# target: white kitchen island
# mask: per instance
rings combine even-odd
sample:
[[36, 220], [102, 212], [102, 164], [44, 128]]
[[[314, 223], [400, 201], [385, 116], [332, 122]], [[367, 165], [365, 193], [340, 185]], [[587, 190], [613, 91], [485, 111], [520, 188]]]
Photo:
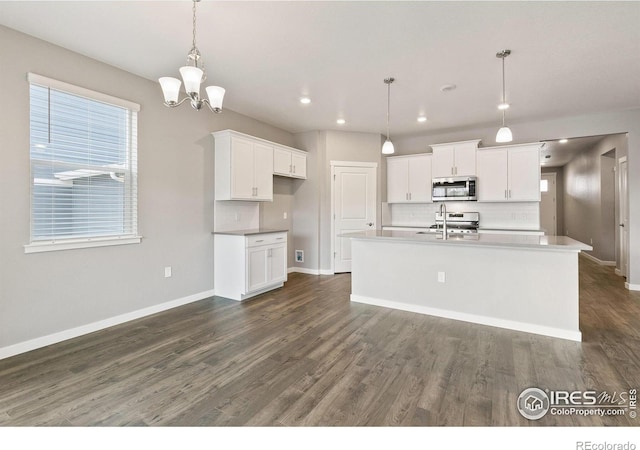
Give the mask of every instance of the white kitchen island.
[[351, 238], [352, 262], [352, 284], [351, 301], [392, 308], [577, 341], [581, 340], [579, 324], [578, 257], [580, 251], [593, 249], [587, 245], [564, 236], [537, 236], [494, 234], [465, 235], [442, 240], [439, 233], [420, 234], [408, 231], [390, 231], [373, 230], [342, 235]]

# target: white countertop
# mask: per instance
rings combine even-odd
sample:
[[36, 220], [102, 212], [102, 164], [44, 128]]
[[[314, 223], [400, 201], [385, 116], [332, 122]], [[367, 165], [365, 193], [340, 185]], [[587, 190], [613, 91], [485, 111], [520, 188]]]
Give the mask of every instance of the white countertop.
[[284, 232], [288, 232], [288, 229], [280, 229], [258, 228], [253, 229], [236, 230], [224, 231], [216, 231], [212, 234], [226, 235], [243, 236], [260, 234], [264, 234]]
[[592, 250], [591, 246], [565, 236], [539, 236], [516, 234], [485, 234], [449, 236], [447, 240], [442, 240], [440, 233], [429, 233], [423, 234], [410, 231], [384, 230], [370, 230], [361, 232], [344, 234], [340, 237], [364, 240], [376, 240], [406, 242], [425, 244], [448, 245], [487, 246], [498, 247], [573, 251]]

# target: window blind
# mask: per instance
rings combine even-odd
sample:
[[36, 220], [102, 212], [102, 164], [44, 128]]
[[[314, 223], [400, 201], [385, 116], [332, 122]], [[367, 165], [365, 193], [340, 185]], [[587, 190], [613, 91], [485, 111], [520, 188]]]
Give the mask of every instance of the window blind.
[[30, 151], [31, 173], [31, 242], [36, 243], [75, 240], [90, 240], [97, 237], [132, 237], [137, 235], [137, 113], [139, 106], [133, 103], [29, 73], [30, 91]]

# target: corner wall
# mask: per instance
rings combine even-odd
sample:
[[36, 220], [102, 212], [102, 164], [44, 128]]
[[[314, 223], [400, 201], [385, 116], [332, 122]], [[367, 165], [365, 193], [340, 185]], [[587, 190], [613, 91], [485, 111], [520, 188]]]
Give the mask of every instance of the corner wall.
[[[213, 295], [213, 242], [214, 160], [212, 131], [230, 128], [288, 145], [293, 144], [293, 136], [287, 132], [227, 110], [219, 115], [194, 111], [186, 105], [172, 110], [163, 106], [160, 86], [156, 83], [0, 25], [0, 94], [4, 104], [0, 112], [0, 144], [3, 160], [0, 173], [0, 350], [49, 336], [63, 334], [68, 330], [87, 330], [90, 325], [107, 322], [118, 317], [129, 317], [135, 312], [156, 310], [177, 301], [192, 301]], [[142, 107], [138, 117], [139, 217], [139, 233], [144, 237], [140, 244], [28, 254], [24, 253], [23, 245], [29, 243], [30, 213], [29, 109], [29, 87], [26, 77], [29, 71], [139, 103]], [[164, 279], [164, 266], [172, 266], [173, 277]]]

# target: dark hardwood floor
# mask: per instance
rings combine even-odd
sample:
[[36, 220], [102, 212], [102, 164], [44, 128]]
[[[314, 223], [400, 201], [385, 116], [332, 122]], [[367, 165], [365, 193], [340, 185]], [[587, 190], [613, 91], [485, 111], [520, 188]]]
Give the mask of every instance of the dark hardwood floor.
[[208, 299], [65, 342], [0, 361], [0, 425], [104, 425], [218, 426], [251, 425], [309, 426], [314, 425], [523, 425], [638, 425], [640, 420], [621, 417], [546, 416], [537, 422], [522, 418], [516, 410], [516, 400], [523, 388], [605, 390], [609, 392], [640, 388], [640, 293], [627, 291], [611, 267], [600, 266], [580, 257], [580, 319], [583, 343], [573, 342], [349, 302], [350, 275], [318, 276], [291, 274], [285, 287], [242, 304], [222, 298]]

